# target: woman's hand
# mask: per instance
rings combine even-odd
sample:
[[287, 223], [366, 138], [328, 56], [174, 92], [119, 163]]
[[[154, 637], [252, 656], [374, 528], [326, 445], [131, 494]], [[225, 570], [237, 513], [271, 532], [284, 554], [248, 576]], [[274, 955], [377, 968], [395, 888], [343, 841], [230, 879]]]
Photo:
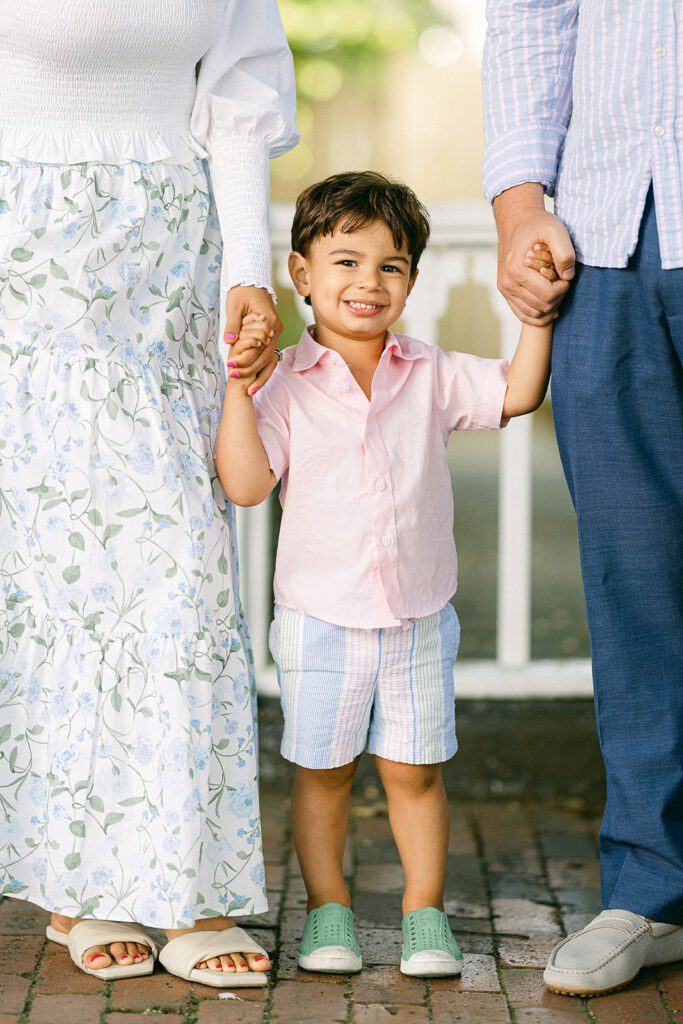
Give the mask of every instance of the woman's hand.
[[[279, 356], [272, 346], [273, 335], [262, 314], [249, 314], [243, 319], [239, 337], [232, 345], [227, 365], [230, 379], [238, 383], [246, 393], [252, 396], [261, 388], [277, 366]], [[253, 368], [261, 363], [264, 356], [269, 360], [266, 364], [256, 375]]]
[[228, 365], [231, 378], [236, 373], [252, 394], [266, 383], [277, 365], [275, 352], [283, 327], [272, 297], [265, 288], [235, 286], [228, 293], [226, 307], [227, 323], [224, 340], [231, 345], [239, 339], [246, 327], [253, 328], [255, 324], [259, 324], [259, 335], [252, 340], [262, 343], [241, 347], [239, 360], [236, 352], [232, 352]]

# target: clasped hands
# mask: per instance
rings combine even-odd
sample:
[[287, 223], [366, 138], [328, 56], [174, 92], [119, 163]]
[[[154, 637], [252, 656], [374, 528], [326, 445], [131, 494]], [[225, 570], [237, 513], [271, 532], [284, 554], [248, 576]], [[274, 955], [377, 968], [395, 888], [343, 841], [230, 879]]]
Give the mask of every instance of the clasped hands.
[[498, 228], [499, 239], [498, 287], [520, 322], [535, 326], [545, 326], [557, 318], [559, 308], [574, 276], [576, 255], [565, 225], [553, 214], [543, 208], [543, 187], [535, 182], [509, 188], [494, 199], [494, 212]]
[[229, 359], [227, 364], [229, 377], [241, 386], [251, 396], [262, 388], [273, 372], [278, 363], [277, 346], [283, 327], [272, 297], [265, 288], [237, 286], [229, 291], [227, 301], [227, 318], [224, 339], [231, 346]]

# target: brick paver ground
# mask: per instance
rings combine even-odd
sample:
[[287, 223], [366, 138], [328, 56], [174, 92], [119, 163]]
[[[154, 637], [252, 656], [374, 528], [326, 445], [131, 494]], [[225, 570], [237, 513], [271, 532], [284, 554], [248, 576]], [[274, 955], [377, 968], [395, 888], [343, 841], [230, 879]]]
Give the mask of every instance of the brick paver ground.
[[560, 936], [584, 924], [598, 909], [598, 872], [595, 848], [596, 818], [578, 806], [510, 804], [453, 805], [447, 909], [465, 955], [463, 979], [423, 981], [405, 978], [399, 973], [401, 871], [389, 832], [384, 805], [372, 786], [356, 801], [347, 860], [365, 969], [353, 978], [309, 974], [297, 970], [295, 952], [305, 917], [305, 895], [288, 836], [286, 804], [277, 792], [263, 794], [263, 816], [271, 910], [247, 924], [273, 953], [274, 965], [269, 988], [237, 991], [239, 999], [221, 1000], [217, 989], [188, 985], [158, 969], [151, 978], [105, 985], [75, 969], [64, 950], [43, 940], [47, 914], [16, 899], [0, 903], [0, 1024], [148, 1024], [156, 1018], [162, 1024], [383, 1024], [666, 1024], [683, 1023], [683, 964], [642, 973], [635, 986], [609, 997], [580, 1001], [547, 993], [541, 979], [546, 955]]

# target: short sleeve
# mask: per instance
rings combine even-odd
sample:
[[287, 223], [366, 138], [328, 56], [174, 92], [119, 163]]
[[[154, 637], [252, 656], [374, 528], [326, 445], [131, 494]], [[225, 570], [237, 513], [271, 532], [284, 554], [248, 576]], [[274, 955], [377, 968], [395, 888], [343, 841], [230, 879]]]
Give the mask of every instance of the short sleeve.
[[253, 400], [259, 436], [267, 455], [270, 467], [278, 480], [282, 477], [289, 467], [290, 441], [289, 394], [281, 376], [288, 370], [281, 364], [275, 371], [264, 387], [256, 393]]
[[445, 427], [448, 431], [459, 430], [497, 429], [505, 425], [503, 421], [503, 409], [507, 388], [508, 361], [503, 360], [482, 358], [471, 354], [436, 350], [435, 373], [436, 377], [435, 394], [436, 405]]
[[300, 139], [295, 123], [296, 91], [292, 56], [284, 33], [276, 0], [226, 0], [225, 12], [216, 40], [200, 64], [192, 123], [192, 133], [208, 153], [213, 188], [226, 251], [228, 287], [245, 283], [269, 288], [271, 275], [269, 228], [269, 160], [292, 149]]

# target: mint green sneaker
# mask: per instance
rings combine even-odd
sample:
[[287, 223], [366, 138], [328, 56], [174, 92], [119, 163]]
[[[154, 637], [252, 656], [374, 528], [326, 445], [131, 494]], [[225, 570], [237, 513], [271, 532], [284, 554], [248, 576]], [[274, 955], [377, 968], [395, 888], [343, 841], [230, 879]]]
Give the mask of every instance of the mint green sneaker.
[[446, 913], [432, 907], [427, 907], [411, 912], [404, 916], [402, 924], [403, 938], [403, 945], [400, 969], [403, 974], [415, 977], [456, 976], [462, 972], [463, 957], [451, 930]]
[[336, 903], [328, 903], [313, 910], [308, 914], [298, 952], [298, 966], [305, 970], [326, 973], [355, 973], [362, 969], [362, 957], [355, 933], [353, 912], [349, 907]]

